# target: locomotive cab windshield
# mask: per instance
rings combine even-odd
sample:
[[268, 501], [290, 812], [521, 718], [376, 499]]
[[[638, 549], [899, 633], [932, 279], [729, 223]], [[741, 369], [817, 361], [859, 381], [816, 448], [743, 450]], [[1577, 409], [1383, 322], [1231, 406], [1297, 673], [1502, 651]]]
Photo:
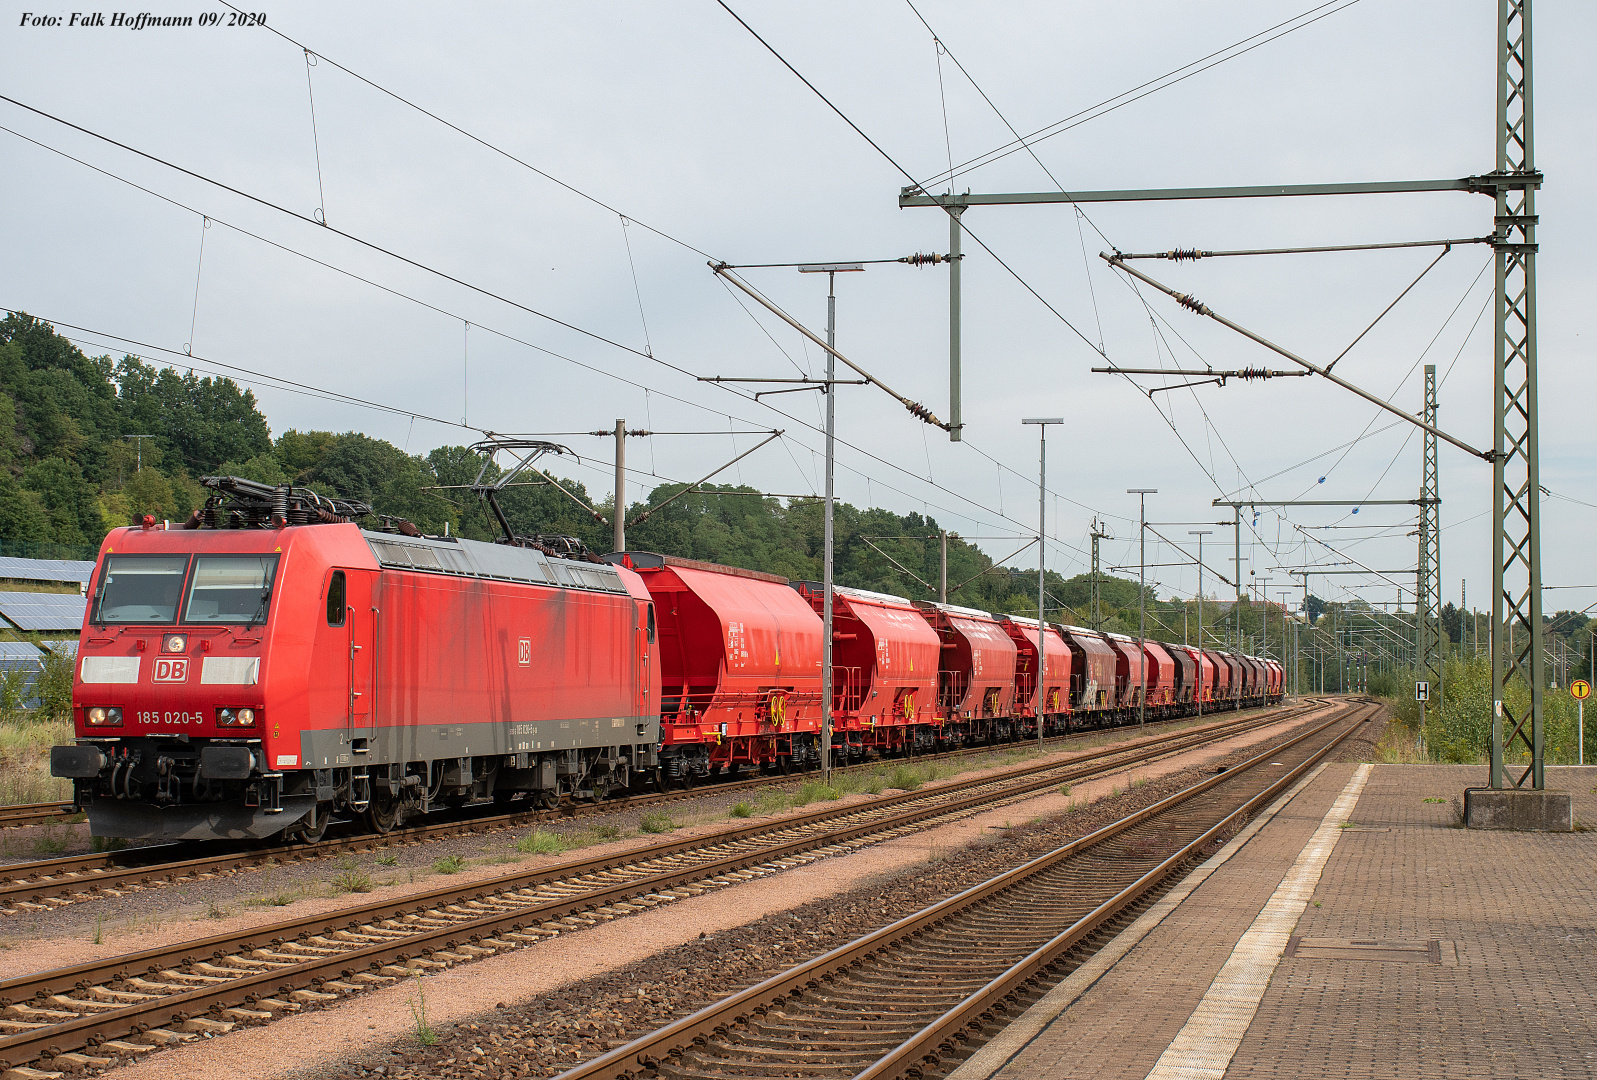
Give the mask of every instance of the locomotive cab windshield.
[[181, 606], [181, 622], [207, 624], [260, 624], [266, 619], [278, 562], [277, 555], [233, 554], [191, 556], [108, 554], [91, 622], [102, 625], [167, 625], [178, 621]]
[[195, 623], [255, 624], [265, 622], [277, 566], [277, 555], [198, 555], [184, 610], [184, 622]]
[[107, 555], [92, 622], [99, 624], [161, 624], [175, 621], [189, 560], [187, 555]]

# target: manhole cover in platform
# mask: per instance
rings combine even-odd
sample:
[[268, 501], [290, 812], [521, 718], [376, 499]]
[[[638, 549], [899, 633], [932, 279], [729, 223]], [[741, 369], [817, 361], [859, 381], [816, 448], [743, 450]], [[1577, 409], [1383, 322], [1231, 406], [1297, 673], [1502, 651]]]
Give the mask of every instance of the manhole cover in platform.
[[1313, 938], [1293, 935], [1283, 954], [1283, 958], [1387, 962], [1428, 963], [1446, 966], [1457, 966], [1456, 945], [1450, 941], [1398, 941], [1369, 939]]

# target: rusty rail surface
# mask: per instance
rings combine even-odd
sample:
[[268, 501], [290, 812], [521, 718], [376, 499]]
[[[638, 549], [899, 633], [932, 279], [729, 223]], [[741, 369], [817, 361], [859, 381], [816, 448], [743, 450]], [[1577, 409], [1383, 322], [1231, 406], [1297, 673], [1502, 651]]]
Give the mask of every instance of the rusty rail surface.
[[8, 827], [30, 825], [59, 820], [79, 812], [70, 798], [52, 802], [0, 805], [0, 827]]

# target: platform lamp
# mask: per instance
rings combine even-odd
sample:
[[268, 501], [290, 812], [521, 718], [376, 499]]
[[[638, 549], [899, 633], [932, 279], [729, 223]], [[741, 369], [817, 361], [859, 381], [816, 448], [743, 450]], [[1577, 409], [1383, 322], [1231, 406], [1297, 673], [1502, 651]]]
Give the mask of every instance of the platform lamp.
[[1157, 493], [1157, 489], [1127, 489], [1127, 493], [1139, 494], [1139, 649], [1141, 653], [1141, 684], [1139, 696], [1139, 727], [1145, 728], [1146, 716], [1146, 671], [1148, 660], [1145, 637], [1146, 580], [1145, 546], [1146, 524], [1145, 502], [1146, 494]]
[[1197, 647], [1200, 655], [1197, 659], [1198, 684], [1196, 697], [1197, 703], [1197, 715], [1201, 721], [1202, 713], [1202, 694], [1203, 640], [1202, 605], [1203, 601], [1202, 586], [1203, 564], [1202, 556], [1204, 536], [1212, 534], [1213, 530], [1188, 530], [1189, 535], [1198, 536], [1198, 555], [1197, 559], [1198, 581], [1197, 620]]
[[1046, 662], [1044, 605], [1045, 597], [1045, 580], [1044, 576], [1045, 554], [1046, 462], [1046, 426], [1051, 425], [1063, 425], [1064, 418], [1023, 418], [1022, 424], [1039, 426], [1040, 443], [1039, 484], [1039, 525], [1037, 537], [1038, 553], [1038, 632], [1037, 636], [1038, 664], [1036, 683], [1036, 699], [1037, 737], [1040, 747], [1044, 734], [1043, 702]]
[[[826, 357], [825, 466], [825, 485], [823, 535], [823, 630], [821, 764], [823, 783], [830, 784], [832, 773], [831, 743], [833, 730], [833, 704], [834, 682], [833, 662], [834, 566], [834, 479], [835, 457], [835, 356], [829, 352]], [[863, 263], [800, 264], [797, 268], [800, 273], [824, 273], [828, 274], [827, 347], [835, 347], [836, 323], [835, 275], [839, 272], [863, 272]]]

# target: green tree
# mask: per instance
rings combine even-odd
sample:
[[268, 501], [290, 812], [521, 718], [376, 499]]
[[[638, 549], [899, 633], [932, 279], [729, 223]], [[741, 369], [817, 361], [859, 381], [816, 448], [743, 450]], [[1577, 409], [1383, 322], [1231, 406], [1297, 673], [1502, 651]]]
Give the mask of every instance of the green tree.
[[226, 461], [217, 466], [214, 475], [225, 476], [235, 476], [274, 486], [289, 482], [289, 477], [274, 453], [262, 453], [247, 460], [239, 461]]
[[181, 374], [171, 367], [157, 369], [133, 357], [124, 357], [115, 370], [123, 428], [130, 434], [152, 434], [168, 458], [200, 473], [209, 473], [226, 460], [246, 460], [273, 450], [266, 418], [258, 410], [252, 391], [242, 390], [233, 380], [221, 377], [198, 377], [191, 371]]
[[22, 488], [9, 470], [0, 467], [0, 540], [45, 541], [53, 539], [51, 519], [39, 492]]
[[313, 431], [303, 432], [290, 428], [279, 437], [273, 447], [273, 453], [279, 465], [290, 481], [297, 482], [314, 470], [337, 438], [331, 431]]
[[23, 473], [23, 486], [39, 496], [49, 521], [50, 539], [63, 543], [96, 543], [103, 537], [96, 490], [86, 481], [77, 463], [58, 457], [51, 457], [30, 466]]
[[132, 516], [136, 520], [146, 514], [153, 515], [158, 521], [171, 518], [177, 514], [177, 505], [170, 482], [155, 468], [147, 467], [137, 471], [125, 486], [122, 493]]

